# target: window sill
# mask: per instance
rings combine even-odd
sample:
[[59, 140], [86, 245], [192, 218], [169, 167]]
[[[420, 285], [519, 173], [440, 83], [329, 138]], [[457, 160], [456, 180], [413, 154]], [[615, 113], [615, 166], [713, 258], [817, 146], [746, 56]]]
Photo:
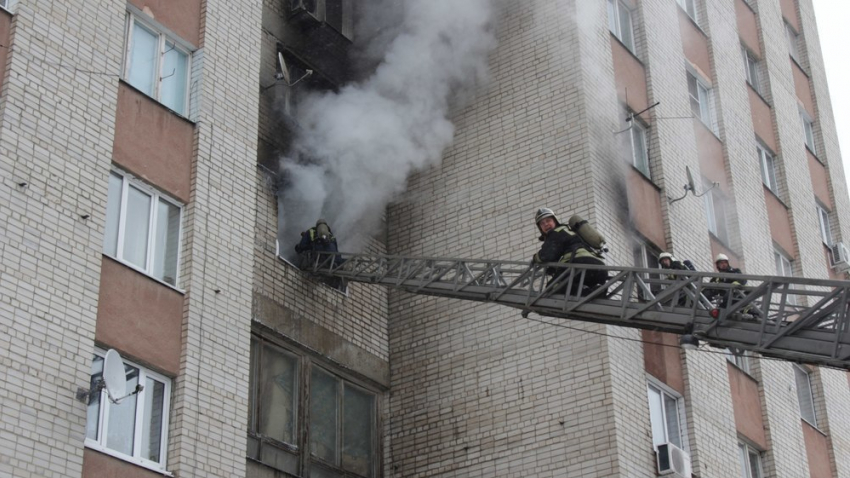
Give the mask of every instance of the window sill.
[[771, 103], [748, 81], [746, 81], [746, 83], [750, 90], [752, 90], [768, 107], [772, 109], [773, 107]]
[[711, 126], [707, 124], [699, 117], [695, 115], [693, 115], [694, 120], [706, 130], [714, 136], [718, 141], [722, 143], [722, 141], [720, 137], [719, 138], [719, 133], [714, 131], [714, 130]]
[[806, 425], [810, 427], [814, 430], [820, 434], [825, 437], [828, 437], [827, 433], [826, 433], [819, 428], [815, 425], [811, 423], [807, 420], [806, 419], [801, 417], [801, 422]]
[[762, 183], [764, 190], [774, 196], [786, 210], [790, 209], [777, 192], [776, 192], [763, 183]]
[[712, 232], [708, 230], [709, 234], [711, 240], [712, 239], [719, 245], [725, 249], [734, 256], [737, 261], [741, 256], [736, 252], [729, 246], [728, 242], [722, 239]]
[[194, 120], [185, 115], [178, 112], [168, 107], [158, 100], [152, 96], [142, 91], [135, 87], [122, 77], [119, 80], [121, 84], [126, 86], [136, 92], [146, 97], [155, 103], [160, 107], [164, 109], [174, 115], [178, 118], [191, 124], [194, 126], [198, 123], [198, 120]]
[[695, 18], [693, 18], [677, 1], [676, 3], [678, 8], [681, 14], [685, 16], [685, 17], [698, 31], [702, 35], [708, 40], [708, 35], [701, 27]]
[[757, 384], [759, 383], [751, 373], [744, 369], [734, 362], [728, 359], [727, 360], [728, 364], [732, 366], [735, 369], [739, 371], [748, 378], [748, 379]]
[[612, 33], [609, 29], [609, 33], [612, 39], [613, 39], [623, 47], [633, 58], [636, 61], [645, 68], [645, 66], [636, 53], [631, 49], [613, 32]]
[[168, 477], [174, 477], [173, 473], [169, 472], [159, 465], [144, 459], [129, 456], [124, 454], [107, 448], [88, 438], [85, 438], [85, 447], [95, 451], [132, 464]]
[[648, 183], [660, 193], [662, 189], [652, 180], [651, 176], [648, 175], [643, 171], [630, 162], [629, 165], [642, 179]]
[[752, 5], [746, 0], [741, 0], [745, 5], [753, 14], [757, 14], [757, 13]]
[[827, 166], [825, 162], [821, 160], [815, 152], [809, 146], [809, 145], [804, 143], [805, 149], [820, 163], [825, 166]]
[[306, 273], [297, 266], [287, 259], [280, 254], [276, 254], [278, 259], [282, 261], [293, 268], [301, 275], [311, 281], [317, 283], [333, 292], [342, 295], [345, 299], [350, 297], [348, 284], [345, 285], [345, 290], [341, 290], [328, 284], [323, 281], [312, 276]]
[[800, 63], [798, 60], [789, 54], [789, 57], [793, 64], [797, 66], [801, 72], [805, 75], [807, 79], [811, 79], [809, 74], [806, 70]]
[[126, 261], [117, 258], [111, 255], [104, 252], [102, 254], [103, 256], [127, 267], [144, 276], [149, 279], [154, 281], [164, 286], [169, 288], [182, 295], [185, 295], [185, 290], [177, 287], [155, 277], [134, 265]]

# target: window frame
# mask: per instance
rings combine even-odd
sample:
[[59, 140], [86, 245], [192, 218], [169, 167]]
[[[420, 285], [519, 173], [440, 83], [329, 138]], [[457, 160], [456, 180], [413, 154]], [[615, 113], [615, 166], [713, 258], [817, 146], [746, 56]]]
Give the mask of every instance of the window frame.
[[830, 212], [816, 200], [816, 207], [818, 215], [820, 232], [822, 241], [825, 246], [830, 247], [835, 243], [831, 228]]
[[[652, 179], [648, 149], [648, 128], [634, 116], [631, 117], [631, 126], [629, 136], [632, 160], [631, 164], [644, 176], [651, 181]], [[638, 135], [642, 144], [639, 150], [637, 145], [635, 135]]]
[[[191, 84], [193, 72], [193, 56], [196, 49], [166, 28], [148, 17], [142, 12], [128, 5], [125, 23], [125, 37], [124, 56], [122, 66], [121, 79], [133, 88], [151, 98], [164, 107], [178, 115], [188, 119], [190, 115]], [[151, 73], [154, 78], [153, 90], [149, 95], [131, 82], [129, 76], [130, 71], [134, 36], [133, 30], [136, 23], [153, 35], [157, 35], [157, 61]], [[163, 102], [162, 95], [162, 80], [169, 77], [162, 77], [162, 70], [166, 54], [173, 49], [186, 55], [186, 78], [183, 86], [185, 93], [182, 106], [183, 111], [174, 110]], [[169, 42], [173, 47], [166, 50], [166, 46]]]
[[[717, 136], [717, 131], [714, 107], [713, 89], [703, 77], [695, 72], [690, 68], [686, 68], [689, 100], [691, 104], [692, 114], [698, 119], [713, 133]], [[696, 90], [696, 97], [691, 90], [691, 83], [693, 83]], [[694, 102], [698, 105], [699, 115], [694, 110]]]
[[[115, 255], [106, 251], [106, 231], [104, 235], [103, 254], [118, 262], [131, 268], [167, 286], [182, 292], [180, 288], [180, 282], [184, 225], [184, 205], [177, 201], [163, 194], [156, 189], [141, 181], [131, 174], [117, 168], [111, 168], [110, 175], [118, 175], [122, 179], [120, 208], [118, 214], [116, 245]], [[147, 254], [144, 267], [139, 266], [124, 258], [123, 247], [126, 234], [127, 214], [127, 196], [131, 186], [151, 197], [151, 206], [148, 218], [148, 237], [146, 238]], [[173, 284], [155, 276], [153, 272], [156, 248], [156, 229], [159, 201], [163, 201], [177, 208], [179, 213], [176, 257], [176, 270]]]
[[779, 189], [776, 170], [776, 159], [774, 154], [764, 145], [760, 141], [756, 141], [756, 145], [762, 180], [763, 185], [766, 187], [776, 195], [779, 196]]
[[[689, 448], [687, 428], [687, 419], [685, 405], [683, 396], [668, 386], [651, 375], [647, 375], [647, 398], [650, 411], [651, 431], [650, 435], [653, 445], [653, 450], [657, 451], [658, 444], [671, 443], [678, 446], [670, 440], [667, 419], [667, 408], [665, 404], [665, 395], [675, 401], [677, 409], [676, 413], [680, 443], [679, 448], [689, 452]], [[652, 405], [649, 401], [649, 395], [652, 388], [660, 394], [663, 419], [664, 437], [666, 441], [655, 443], [654, 428], [652, 425]]]
[[[314, 466], [345, 476], [356, 477], [365, 476], [343, 468], [344, 399], [345, 389], [350, 388], [372, 396], [371, 448], [372, 452], [370, 478], [380, 477], [382, 459], [380, 419], [382, 392], [354, 378], [306, 352], [298, 351], [295, 347], [286, 345], [263, 334], [251, 333], [251, 347], [249, 391], [248, 459], [255, 460], [287, 474], [287, 471], [263, 460], [263, 447], [270, 446], [291, 456], [296, 460], [299, 476]], [[256, 359], [255, 350], [261, 350], [265, 346], [270, 346], [278, 352], [296, 360], [295, 368], [297, 373], [296, 382], [298, 389], [294, 396], [295, 421], [293, 435], [297, 443], [291, 444], [260, 433], [260, 416], [261, 403], [258, 389], [261, 385], [259, 379], [262, 373], [261, 359]], [[311, 448], [311, 436], [308, 430], [312, 428], [310, 412], [312, 391], [312, 374], [317, 371], [332, 378], [337, 384], [337, 404], [336, 443], [339, 465], [328, 462], [317, 456]], [[252, 446], [256, 447], [255, 457], [251, 455]]]
[[[610, 31], [632, 54], [636, 54], [636, 46], [634, 28], [633, 9], [621, 0], [607, 0], [607, 4], [609, 19], [608, 25]], [[623, 12], [627, 12], [628, 30], [628, 35], [624, 34], [623, 29]]]
[[[817, 428], [817, 412], [815, 404], [814, 391], [814, 387], [812, 381], [812, 371], [798, 364], [792, 364], [795, 374], [795, 380], [797, 389], [798, 401], [801, 419], [807, 422], [815, 428]], [[799, 399], [802, 397], [801, 392], [806, 394], [809, 400], [810, 410], [804, 410], [804, 403]], [[801, 377], [805, 377], [806, 391], [800, 391]], [[806, 411], [810, 411], [811, 417], [806, 416]]]
[[817, 156], [817, 151], [815, 134], [814, 129], [814, 121], [803, 108], [800, 108], [800, 116], [803, 127], [804, 135], [804, 143], [806, 147], [813, 155]]
[[751, 356], [749, 352], [745, 350], [728, 348], [724, 350], [727, 361], [728, 361], [747, 374], [751, 376]]
[[[764, 470], [762, 462], [763, 452], [755, 448], [744, 442], [739, 440], [738, 444], [739, 456], [741, 467], [741, 478], [764, 478]], [[756, 458], [756, 465], [757, 475], [752, 474], [753, 469], [752, 458], [754, 454]]]
[[[661, 250], [649, 242], [644, 240], [638, 240], [634, 242], [633, 257], [635, 261], [635, 266], [639, 268], [652, 269], [660, 269], [660, 265], [658, 261], [658, 256]], [[644, 281], [658, 281], [661, 277], [661, 273], [656, 274], [643, 274]], [[637, 288], [637, 295], [640, 300], [651, 300], [643, 289]], [[659, 292], [661, 288], [656, 282], [656, 288], [650, 284], [650, 288], [653, 293]]]
[[760, 61], [749, 49], [742, 45], [742, 54], [744, 62], [746, 78], [747, 83], [760, 95], [762, 95], [761, 86], [761, 70], [760, 72], [761, 65]]
[[789, 22], [785, 21], [786, 38], [789, 55], [798, 65], [802, 65], [801, 60], [801, 53], [800, 34]]
[[695, 24], [699, 25], [700, 16], [699, 11], [699, 5], [697, 4], [697, 0], [676, 0], [676, 2], [679, 6], [688, 16]]
[[[91, 449], [160, 473], [169, 474], [166, 469], [168, 454], [168, 442], [172, 385], [172, 379], [142, 366], [132, 361], [122, 358], [125, 365], [129, 365], [139, 370], [138, 384], [146, 383], [148, 377], [164, 384], [160, 445], [161, 462], [157, 462], [138, 456], [141, 439], [146, 421], [144, 415], [146, 386], [136, 395], [136, 402], [133, 456], [124, 453], [107, 447], [106, 442], [108, 435], [109, 424], [107, 419], [109, 410], [114, 405], [109, 399], [105, 387], [100, 392], [100, 405], [98, 409], [98, 439], [93, 439], [86, 436], [84, 442], [84, 446]], [[93, 354], [104, 359], [106, 351], [96, 346]]]
[[713, 184], [704, 179], [703, 186], [706, 190], [703, 196], [703, 202], [707, 220], [708, 231], [722, 243], [728, 245], [730, 241], [730, 236], [728, 216], [726, 214], [726, 198]]

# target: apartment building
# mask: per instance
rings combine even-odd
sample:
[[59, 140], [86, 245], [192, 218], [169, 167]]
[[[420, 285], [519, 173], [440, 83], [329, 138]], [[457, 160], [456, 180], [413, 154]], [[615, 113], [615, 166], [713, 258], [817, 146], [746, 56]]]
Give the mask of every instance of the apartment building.
[[[357, 35], [358, 2], [342, 0], [127, 0], [0, 0], [0, 258], [0, 476], [176, 477], [658, 476], [658, 446], [685, 460], [697, 477], [850, 477], [850, 376], [839, 371], [762, 359], [733, 351], [684, 352], [674, 336], [584, 323], [529, 320], [494, 306], [417, 296], [354, 283], [341, 289], [302, 274], [290, 260], [279, 161], [298, 133], [297, 100], [309, 91], [333, 91], [363, 74], [350, 55]], [[849, 202], [810, 0], [541, 0], [503, 3], [490, 85], [453, 114], [455, 141], [440, 166], [410, 177], [408, 193], [388, 207], [383, 230], [365, 242], [365, 252], [527, 260], [538, 246], [532, 215], [539, 206], [588, 218], [609, 237], [611, 263], [651, 266], [665, 249], [710, 271], [714, 255], [723, 252], [746, 273], [844, 279], [841, 244], [850, 241]], [[121, 352], [131, 395], [115, 404], [97, 386], [109, 348]], [[687, 181], [686, 166], [696, 180], [696, 190], [677, 202]]]

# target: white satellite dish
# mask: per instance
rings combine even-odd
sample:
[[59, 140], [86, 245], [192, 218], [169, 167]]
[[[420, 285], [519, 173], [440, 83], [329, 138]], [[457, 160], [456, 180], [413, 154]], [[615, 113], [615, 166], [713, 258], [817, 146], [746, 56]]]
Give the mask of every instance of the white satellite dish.
[[103, 366], [103, 382], [110, 399], [114, 402], [125, 397], [126, 391], [126, 374], [123, 360], [118, 352], [111, 348], [105, 355]]
[[289, 70], [282, 52], [278, 52], [278, 60], [281, 71], [279, 74], [281, 79], [285, 81], [287, 85], [291, 85], [291, 80]]
[[695, 194], [695, 183], [690, 169], [687, 165], [686, 167], [687, 185], [686, 190], [689, 190]]

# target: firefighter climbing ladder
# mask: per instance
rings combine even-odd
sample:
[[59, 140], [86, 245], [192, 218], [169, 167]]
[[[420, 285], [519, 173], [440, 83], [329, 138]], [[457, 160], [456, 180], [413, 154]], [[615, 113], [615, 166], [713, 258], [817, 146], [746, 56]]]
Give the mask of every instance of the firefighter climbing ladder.
[[[714, 273], [678, 271], [676, 279], [665, 279], [659, 270], [608, 266], [553, 264], [545, 265], [521, 262], [407, 257], [337, 253], [315, 253], [303, 268], [307, 273], [399, 289], [418, 294], [493, 303], [520, 309], [525, 317], [530, 311], [545, 316], [691, 335], [713, 346], [749, 350], [770, 357], [850, 369], [850, 282], [767, 276], [730, 275]], [[584, 297], [562, 292], [582, 288], [586, 271], [600, 268], [608, 272], [609, 282]], [[707, 282], [711, 277], [731, 277], [748, 280], [746, 288]], [[718, 306], [705, 297], [718, 290], [722, 290], [725, 301]], [[554, 277], [547, 274], [547, 268], [555, 271]]]

